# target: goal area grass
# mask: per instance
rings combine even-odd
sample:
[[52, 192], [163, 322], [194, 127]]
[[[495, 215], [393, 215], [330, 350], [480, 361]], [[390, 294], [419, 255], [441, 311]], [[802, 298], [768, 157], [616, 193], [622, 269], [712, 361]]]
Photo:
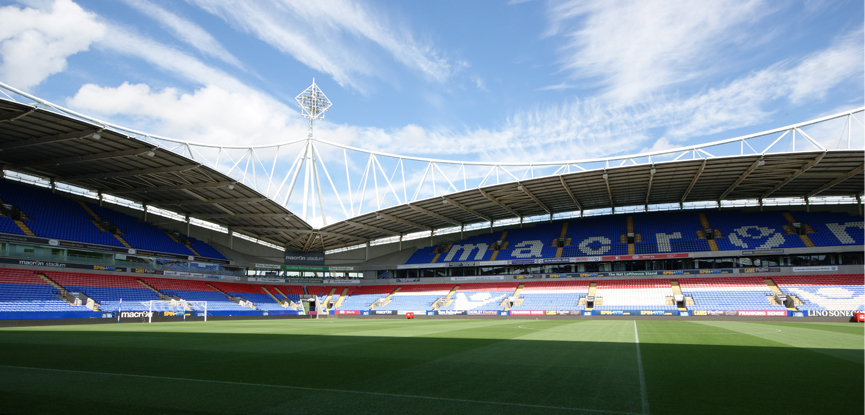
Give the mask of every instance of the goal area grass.
[[175, 414], [542, 414], [816, 414], [863, 414], [863, 405], [863, 324], [848, 323], [715, 321], [691, 320], [596, 320], [430, 319], [408, 320], [384, 319], [268, 320], [0, 328], [0, 414], [70, 413]]

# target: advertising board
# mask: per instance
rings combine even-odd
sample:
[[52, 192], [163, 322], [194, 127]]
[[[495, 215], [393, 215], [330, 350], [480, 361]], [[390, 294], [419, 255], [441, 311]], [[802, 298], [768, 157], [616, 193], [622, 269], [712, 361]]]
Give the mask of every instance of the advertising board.
[[307, 265], [324, 266], [325, 262], [325, 257], [323, 252], [306, 252], [289, 250], [285, 250], [284, 255], [284, 263], [288, 265]]
[[776, 317], [780, 316], [785, 317], [787, 316], [787, 310], [738, 310], [738, 316], [755, 317]]
[[693, 316], [737, 316], [739, 311], [734, 310], [696, 310], [691, 312]]
[[625, 316], [678, 316], [679, 312], [676, 310], [593, 310], [593, 315], [602, 315]]
[[854, 317], [857, 312], [852, 310], [808, 310], [807, 315], [810, 317]]
[[473, 276], [455, 277], [451, 277], [451, 281], [465, 281], [488, 280], [503, 280], [505, 276], [499, 275], [497, 276]]
[[534, 315], [536, 316], [541, 315], [545, 315], [545, 311], [543, 310], [511, 310], [509, 315]]
[[453, 310], [438, 310], [436, 315], [467, 315], [467, 311]]
[[838, 271], [838, 266], [809, 266], [805, 267], [792, 267], [793, 272], [813, 272]]

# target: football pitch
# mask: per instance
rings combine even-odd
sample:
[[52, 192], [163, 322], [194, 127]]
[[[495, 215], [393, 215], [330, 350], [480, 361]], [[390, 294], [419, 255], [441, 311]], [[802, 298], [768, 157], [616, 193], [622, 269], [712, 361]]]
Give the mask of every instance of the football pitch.
[[620, 320], [451, 320], [321, 319], [317, 320], [273, 320], [61, 326], [0, 329], [0, 414], [68, 413], [111, 414], [579, 414], [863, 414], [863, 324], [848, 323]]

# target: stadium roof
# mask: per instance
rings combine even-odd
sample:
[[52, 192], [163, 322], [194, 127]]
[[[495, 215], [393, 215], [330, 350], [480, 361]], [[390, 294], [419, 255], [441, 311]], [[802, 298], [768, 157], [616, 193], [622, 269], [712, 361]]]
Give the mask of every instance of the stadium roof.
[[[311, 226], [274, 201], [232, 178], [198, 162], [168, 150], [98, 125], [34, 106], [0, 99], [0, 161], [4, 168], [94, 190], [212, 222], [229, 228], [241, 230], [245, 227], [263, 227], [280, 228], [281, 232], [269, 233], [265, 239], [276, 244], [303, 249], [303, 238], [312, 232]], [[243, 231], [249, 235], [262, 236], [253, 232]]]
[[[767, 152], [790, 131], [806, 136], [816, 149], [823, 148], [798, 127], [842, 116], [850, 116], [861, 109], [768, 132], [660, 153], [686, 152], [695, 158], [660, 161], [651, 154], [594, 160], [607, 164], [571, 173], [568, 163], [552, 175], [478, 187], [383, 208], [315, 229], [280, 204], [239, 180], [163, 146], [133, 137], [128, 131], [81, 116], [42, 101], [30, 105], [0, 99], [0, 162], [8, 169], [47, 178], [117, 196], [209, 221], [296, 250], [334, 249], [384, 238], [482, 222], [593, 209], [706, 201], [825, 196], [861, 196], [865, 182], [863, 171], [863, 149]], [[765, 151], [744, 154], [745, 139], [783, 132]], [[742, 155], [716, 157], [705, 151], [720, 142], [742, 146]], [[609, 167], [610, 161], [621, 161], [619, 166]], [[429, 160], [430, 166], [443, 161]]]
[[[796, 197], [861, 195], [865, 181], [862, 150], [832, 150], [822, 151], [722, 157], [663, 162], [652, 165], [633, 165], [551, 176], [482, 187], [401, 205], [366, 214], [333, 224], [321, 229], [334, 234], [347, 234], [372, 239], [471, 223], [573, 211], [639, 205], [676, 204], [685, 202]], [[347, 243], [334, 237], [325, 236], [325, 243], [337, 245]]]

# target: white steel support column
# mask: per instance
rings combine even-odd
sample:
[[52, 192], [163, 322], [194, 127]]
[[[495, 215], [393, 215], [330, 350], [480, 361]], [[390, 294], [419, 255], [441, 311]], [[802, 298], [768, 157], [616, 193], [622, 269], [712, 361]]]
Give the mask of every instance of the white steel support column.
[[309, 158], [308, 156], [309, 146], [308, 142], [304, 149], [304, 157], [302, 162], [304, 166], [304, 184], [303, 188], [302, 211], [302, 217], [306, 222], [307, 218], [307, 214], [309, 179]]
[[302, 214], [304, 220], [308, 220], [307, 211], [308, 207], [312, 207], [312, 215], [314, 215], [315, 196], [312, 192], [317, 191], [323, 224], [326, 220], [323, 202], [323, 197], [316, 162], [314, 143], [313, 126], [314, 119], [324, 119], [324, 112], [328, 110], [332, 104], [318, 87], [313, 79], [313, 84], [295, 98], [302, 111], [302, 115], [309, 119], [308, 133], [304, 152], [303, 163], [305, 163]]
[[315, 185], [319, 201], [319, 206], [321, 214], [322, 222], [323, 226], [326, 226], [327, 224], [325, 209], [323, 201], [323, 197], [320, 179], [318, 172], [318, 161], [316, 157], [316, 150], [314, 144], [311, 144], [312, 148], [313, 171], [315, 180]]

